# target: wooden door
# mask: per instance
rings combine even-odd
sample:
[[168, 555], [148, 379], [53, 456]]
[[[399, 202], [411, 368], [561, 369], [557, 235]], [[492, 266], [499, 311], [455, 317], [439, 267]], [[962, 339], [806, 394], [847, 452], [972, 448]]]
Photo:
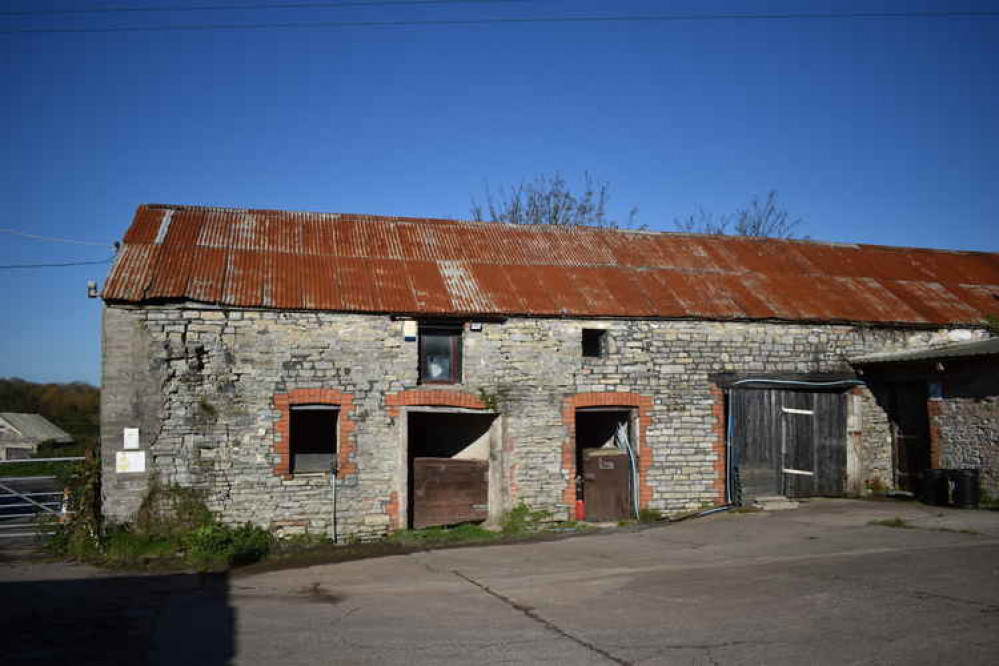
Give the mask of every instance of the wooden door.
[[846, 396], [842, 393], [755, 388], [731, 390], [728, 397], [733, 429], [729, 441], [738, 476], [741, 499], [746, 504], [759, 497], [785, 495], [794, 497], [837, 496], [844, 494], [846, 477]]
[[488, 514], [488, 461], [428, 457], [412, 459], [411, 526], [416, 529], [434, 526], [443, 526], [485, 521]]
[[630, 496], [630, 473], [628, 455], [619, 449], [587, 449], [583, 451], [584, 471], [584, 498], [586, 502], [587, 520], [600, 522], [609, 521], [616, 521], [633, 518]]
[[918, 483], [920, 474], [931, 467], [929, 428], [927, 408], [928, 390], [925, 380], [917, 382], [901, 382], [892, 384], [892, 397], [893, 449], [898, 487], [911, 492], [918, 492]]

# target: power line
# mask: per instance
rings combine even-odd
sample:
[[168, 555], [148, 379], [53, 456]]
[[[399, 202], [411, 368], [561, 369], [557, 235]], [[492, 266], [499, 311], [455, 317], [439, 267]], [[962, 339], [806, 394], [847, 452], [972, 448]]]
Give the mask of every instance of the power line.
[[0, 269], [19, 269], [42, 268], [67, 267], [75, 266], [105, 264], [114, 259], [115, 255], [103, 260], [54, 263], [18, 264], [0, 265]]
[[257, 3], [183, 6], [175, 5], [165, 5], [145, 7], [117, 6], [82, 8], [27, 10], [1, 10], [0, 16], [38, 16], [125, 13], [149, 13], [248, 10], [284, 10], [356, 8], [376, 6], [431, 5], [467, 4], [528, 3], [536, 0], [358, 0], [353, 1], [329, 2]]
[[279, 29], [311, 29], [389, 27], [455, 27], [494, 24], [498, 25], [574, 23], [646, 23], [793, 20], [907, 19], [914, 18], [937, 19], [962, 18], [999, 18], [999, 11], [948, 11], [817, 13], [718, 14], [656, 15], [561, 17], [540, 17], [434, 20], [368, 21], [300, 22], [271, 22], [236, 24], [189, 24], [138, 26], [116, 26], [93, 28], [25, 28], [0, 30], [0, 34], [164, 32], [177, 31], [215, 31]]
[[7, 228], [0, 228], [0, 233], [4, 233], [18, 236], [36, 240], [91, 246], [110, 247], [111, 243], [105, 243], [85, 241], [64, 238], [39, 235], [28, 233], [13, 229]]

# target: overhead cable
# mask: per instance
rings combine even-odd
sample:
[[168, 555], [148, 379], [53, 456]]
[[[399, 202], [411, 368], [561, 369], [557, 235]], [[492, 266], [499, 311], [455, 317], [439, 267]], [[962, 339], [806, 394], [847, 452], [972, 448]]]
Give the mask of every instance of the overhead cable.
[[356, 0], [339, 2], [331, 2], [249, 3], [202, 5], [186, 6], [180, 5], [130, 6], [126, 5], [82, 8], [14, 10], [0, 10], [0, 16], [40, 16], [123, 13], [149, 13], [215, 11], [213, 12], [240, 10], [248, 11], [261, 10], [343, 9], [385, 6], [411, 6], [469, 4], [528, 3], [537, 0]]
[[50, 263], [16, 264], [0, 265], [0, 269], [21, 269], [65, 267], [102, 264], [108, 263], [114, 259], [114, 254], [112, 256], [102, 260]]
[[111, 243], [94, 242], [71, 239], [33, 234], [9, 228], [0, 228], [0, 233], [10, 234], [35, 240], [92, 246], [110, 247]]
[[225, 31], [279, 29], [316, 29], [398, 27], [456, 27], [486, 25], [617, 23], [640, 23], [773, 21], [908, 19], [999, 18], [999, 11], [948, 11], [937, 11], [821, 13], [803, 13], [711, 14], [551, 17], [371, 21], [337, 21], [185, 24], [138, 26], [25, 28], [0, 29], [0, 34], [58, 34], [204, 31]]

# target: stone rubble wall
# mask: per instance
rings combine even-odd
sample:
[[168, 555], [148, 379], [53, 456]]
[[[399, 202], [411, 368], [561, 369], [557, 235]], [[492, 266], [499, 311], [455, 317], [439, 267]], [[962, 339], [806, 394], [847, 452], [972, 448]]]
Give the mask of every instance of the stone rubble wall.
[[[303, 531], [330, 533], [332, 526], [332, 490], [327, 474], [297, 475], [289, 480], [275, 473], [279, 457], [274, 447], [280, 415], [273, 396], [301, 389], [329, 388], [353, 396], [352, 473], [344, 476], [337, 487], [337, 534], [373, 539], [390, 531], [405, 491], [405, 415], [387, 408], [386, 396], [418, 388], [417, 343], [403, 340], [403, 322], [386, 316], [301, 312], [222, 310], [186, 306], [136, 308], [112, 306], [105, 309], [102, 426], [106, 513], [115, 520], [127, 520], [137, 508], [151, 474], [115, 474], [113, 457], [121, 448], [121, 428], [138, 426], [151, 469], [161, 481], [205, 489], [210, 507], [231, 523], [251, 522], [283, 532]], [[585, 392], [633, 392], [653, 399], [645, 447], [652, 457], [645, 480], [652, 490], [650, 508], [674, 513], [717, 502], [718, 420], [711, 377], [718, 373], [791, 373], [848, 372], [847, 356], [919, 346], [947, 334], [835, 325], [511, 318], [502, 322], [484, 322], [481, 331], [463, 331], [463, 384], [441, 388], [471, 393], [502, 415], [502, 477], [509, 487], [503, 497], [508, 509], [521, 502], [569, 517], [564, 495], [571, 473], [564, 468], [562, 450], [569, 433], [562, 411], [568, 397]], [[863, 407], [861, 436], [867, 448], [860, 474], [890, 473], [890, 449], [884, 446], [887, 418], [866, 389], [858, 389]], [[582, 328], [608, 329], [609, 351], [605, 358], [581, 357]]]
[[974, 468], [980, 470], [980, 488], [990, 499], [999, 499], [999, 395], [977, 397], [947, 398], [940, 401], [933, 420], [941, 441], [942, 467], [951, 469]]

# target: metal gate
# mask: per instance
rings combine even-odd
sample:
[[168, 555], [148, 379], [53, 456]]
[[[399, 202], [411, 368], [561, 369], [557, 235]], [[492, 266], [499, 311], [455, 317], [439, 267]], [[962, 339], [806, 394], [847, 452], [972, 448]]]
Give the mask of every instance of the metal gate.
[[[58, 518], [65, 514], [64, 491], [55, 475], [45, 476], [0, 476], [0, 539], [29, 538], [40, 534], [35, 523], [41, 515], [50, 515]], [[17, 470], [16, 465], [29, 463], [70, 462], [83, 461], [84, 457], [64, 457], [60, 458], [35, 458], [0, 461], [0, 469], [5, 470], [12, 469]]]

